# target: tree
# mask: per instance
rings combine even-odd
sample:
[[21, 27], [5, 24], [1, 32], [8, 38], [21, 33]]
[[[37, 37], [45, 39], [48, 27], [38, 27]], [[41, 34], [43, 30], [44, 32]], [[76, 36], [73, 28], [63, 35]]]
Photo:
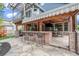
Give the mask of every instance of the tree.
[[3, 25], [4, 21], [2, 18], [3, 12], [2, 11], [4, 8], [4, 6], [1, 2], [0, 5], [0, 37], [5, 36], [5, 30], [4, 32], [5, 28]]
[[0, 19], [0, 25], [2, 25], [4, 20], [1, 18]]
[[0, 18], [0, 37], [4, 36], [5, 34], [4, 29], [6, 28], [2, 25], [4, 21], [4, 20]]
[[3, 13], [4, 5], [5, 4], [0, 3], [0, 23], [2, 20]]
[[0, 11], [3, 10], [4, 6], [1, 2], [0, 5]]
[[4, 8], [4, 6], [1, 2], [0, 4], [0, 26], [3, 22], [3, 20], [1, 16], [2, 16], [2, 11]]
[[4, 21], [4, 20], [0, 18], [0, 29], [4, 28], [3, 27], [2, 25]]

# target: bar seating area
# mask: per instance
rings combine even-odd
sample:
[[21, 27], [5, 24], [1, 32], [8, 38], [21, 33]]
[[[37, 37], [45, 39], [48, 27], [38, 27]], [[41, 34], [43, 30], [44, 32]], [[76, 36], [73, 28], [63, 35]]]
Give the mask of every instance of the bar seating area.
[[22, 33], [24, 33], [22, 41], [26, 43], [27, 42], [32, 43], [36, 43], [38, 45], [42, 45], [49, 44], [49, 42], [52, 38], [52, 34], [51, 36], [52, 32], [48, 32], [40, 31], [41, 32], [35, 31], [25, 31]]

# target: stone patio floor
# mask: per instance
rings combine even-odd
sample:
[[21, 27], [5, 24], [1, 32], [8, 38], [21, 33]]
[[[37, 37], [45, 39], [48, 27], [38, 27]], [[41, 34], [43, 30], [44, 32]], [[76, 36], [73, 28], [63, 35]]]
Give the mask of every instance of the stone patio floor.
[[2, 41], [3, 43], [5, 41], [6, 43], [6, 41], [10, 43], [11, 45], [11, 47], [10, 51], [4, 56], [76, 56], [78, 55], [70, 51], [64, 49], [51, 46], [46, 45], [40, 46], [39, 47], [36, 43], [30, 42], [29, 45], [27, 41], [27, 43], [21, 41], [22, 38], [11, 38], [13, 39], [8, 40], [10, 39]]

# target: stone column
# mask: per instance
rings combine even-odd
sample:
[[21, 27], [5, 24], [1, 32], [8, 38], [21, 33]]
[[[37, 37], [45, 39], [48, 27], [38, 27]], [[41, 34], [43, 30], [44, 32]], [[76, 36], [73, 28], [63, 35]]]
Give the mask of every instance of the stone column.
[[68, 31], [71, 32], [72, 32], [72, 16], [70, 16], [68, 23]]
[[69, 32], [69, 47], [70, 51], [76, 52], [75, 51], [75, 32]]
[[77, 49], [78, 51], [77, 52], [79, 55], [79, 32], [77, 32], [77, 43], [78, 41], [77, 46], [78, 46]]
[[76, 45], [77, 47], [77, 41], [75, 40], [77, 40], [76, 36], [77, 38], [75, 31], [75, 26], [74, 28], [75, 24], [75, 16], [70, 16], [69, 22], [68, 27], [69, 25], [69, 47], [70, 51], [76, 52], [77, 48]]
[[22, 25], [24, 26], [24, 31], [26, 31], [27, 30], [26, 25], [27, 24]]
[[18, 25], [16, 23], [16, 26], [15, 37], [18, 37], [19, 35], [18, 29]]

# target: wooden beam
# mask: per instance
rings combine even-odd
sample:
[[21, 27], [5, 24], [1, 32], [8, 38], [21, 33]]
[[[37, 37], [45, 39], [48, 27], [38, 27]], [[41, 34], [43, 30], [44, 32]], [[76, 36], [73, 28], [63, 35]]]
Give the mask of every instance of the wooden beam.
[[42, 31], [42, 22], [39, 22], [39, 31]]
[[61, 14], [54, 16], [46, 17], [32, 21], [26, 23], [30, 23], [37, 22], [35, 23], [39, 22], [42, 22], [51, 20], [53, 22], [60, 22], [67, 21], [66, 18], [68, 19], [70, 17], [79, 12], [79, 10], [74, 10], [76, 11], [72, 11], [67, 13]]

